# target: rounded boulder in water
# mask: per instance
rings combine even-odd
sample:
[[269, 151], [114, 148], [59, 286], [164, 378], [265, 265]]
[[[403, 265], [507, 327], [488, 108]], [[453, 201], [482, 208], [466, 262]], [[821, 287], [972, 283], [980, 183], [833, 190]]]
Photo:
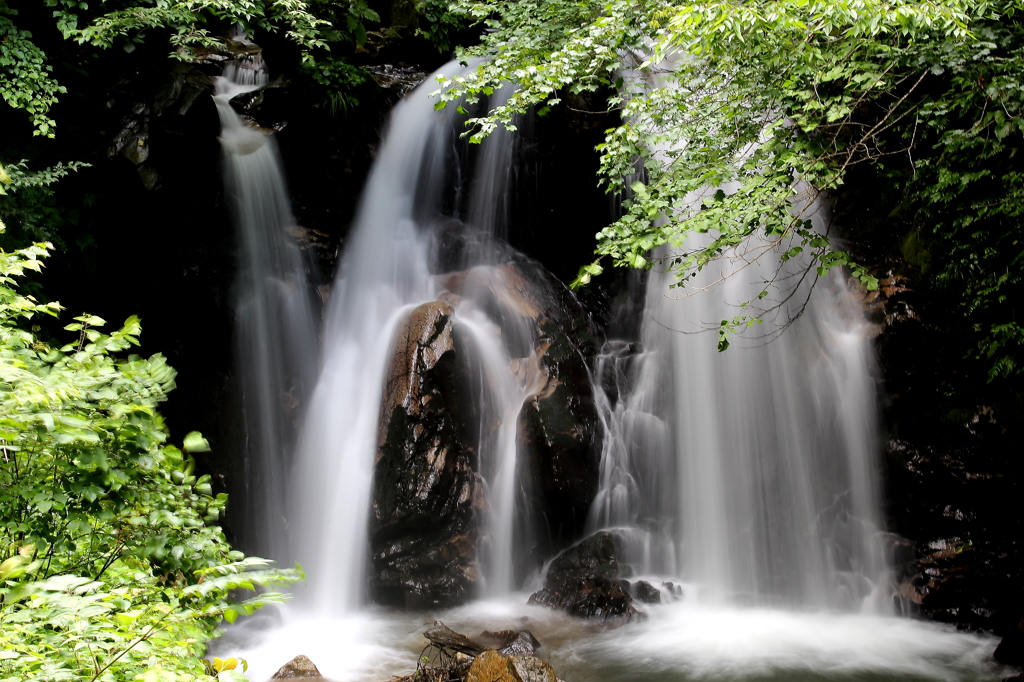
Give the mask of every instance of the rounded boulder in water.
[[300, 680], [321, 679], [323, 677], [314, 663], [306, 655], [298, 655], [279, 669], [271, 678], [273, 680]]
[[507, 656], [495, 651], [488, 651], [483, 653], [475, 659], [466, 676], [466, 682], [556, 682], [558, 678], [550, 664], [538, 658], [531, 656]]

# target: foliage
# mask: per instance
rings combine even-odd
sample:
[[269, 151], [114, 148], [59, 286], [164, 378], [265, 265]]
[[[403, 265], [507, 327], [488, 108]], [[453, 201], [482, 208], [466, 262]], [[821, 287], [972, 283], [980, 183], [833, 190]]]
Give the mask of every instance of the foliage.
[[156, 29], [173, 29], [169, 39], [179, 57], [187, 58], [191, 48], [199, 46], [215, 46], [221, 41], [210, 33], [209, 25], [230, 26], [236, 23], [257, 30], [274, 31], [283, 28], [287, 36], [305, 48], [324, 47], [325, 43], [319, 32], [329, 23], [311, 13], [310, 3], [305, 0], [185, 0], [152, 3], [126, 0], [105, 5], [120, 5], [119, 10], [89, 13], [89, 4], [80, 0], [45, 0], [47, 5], [57, 9], [53, 13], [65, 38], [107, 49], [119, 42], [140, 42], [148, 31]]
[[909, 231], [908, 245], [923, 253], [916, 254], [928, 283], [942, 291], [953, 312], [964, 321], [960, 329], [973, 357], [985, 366], [989, 380], [1024, 373], [1024, 331], [1015, 307], [1024, 292], [1024, 159], [1018, 155], [1024, 138], [1024, 31], [1019, 19], [1008, 12], [999, 20], [985, 22], [975, 28], [971, 40], [930, 44], [916, 57], [920, 67], [929, 69], [932, 85], [917, 104], [915, 127], [905, 130], [894, 145], [915, 150], [907, 165], [891, 164], [880, 170], [884, 180], [907, 188], [893, 214]]
[[41, 304], [17, 291], [16, 278], [38, 270], [51, 245], [40, 242], [24, 250], [0, 253], [0, 602], [0, 680], [120, 679], [201, 680], [206, 668], [197, 657], [223, 617], [230, 621], [280, 597], [270, 592], [233, 605], [228, 592], [295, 580], [298, 573], [268, 569], [266, 560], [245, 558], [230, 549], [215, 522], [227, 497], [213, 494], [208, 476], [195, 477], [192, 455], [210, 449], [198, 432], [185, 437], [183, 450], [167, 443], [167, 431], [156, 408], [173, 386], [175, 373], [161, 357], [117, 356], [138, 343], [139, 319], [130, 317], [122, 328], [107, 334], [99, 332], [104, 320], [85, 314], [66, 327], [76, 338], [61, 347], [18, 325], [58, 313], [59, 303]]
[[324, 105], [335, 116], [347, 113], [360, 103], [352, 91], [371, 80], [366, 71], [341, 60], [328, 57], [324, 59], [311, 59], [302, 65], [301, 72], [320, 87], [325, 93]]
[[449, 53], [455, 48], [458, 34], [467, 28], [467, 22], [462, 14], [454, 11], [450, 3], [439, 0], [422, 0], [415, 6], [419, 16], [424, 20], [416, 30], [416, 34], [425, 38], [440, 52]]
[[[515, 115], [561, 103], [564, 93], [606, 91], [609, 108], [620, 111], [623, 121], [605, 133], [598, 181], [625, 197], [623, 216], [597, 234], [598, 261], [581, 269], [574, 286], [583, 285], [602, 270], [602, 258], [618, 266], [671, 268], [681, 286], [713, 260], [725, 257], [754, 258], [770, 253], [782, 261], [807, 253], [819, 276], [836, 266], [848, 266], [868, 290], [878, 286], [874, 277], [834, 244], [829, 234], [811, 230], [803, 211], [817, 193], [841, 186], [849, 167], [906, 150], [878, 147], [881, 137], [913, 120], [909, 98], [930, 71], [913, 58], [924, 44], [966, 41], [972, 21], [992, 14], [989, 4], [947, 0], [938, 2], [858, 0], [825, 3], [808, 0], [663, 4], [620, 0], [579, 2], [460, 0], [457, 10], [488, 27], [480, 46], [460, 53], [464, 57], [488, 57], [476, 70], [465, 76], [441, 79], [441, 100], [478, 99], [504, 81], [515, 81], [519, 90], [505, 105], [469, 122], [471, 141], [479, 141], [498, 127], [512, 128]], [[722, 325], [744, 327], [749, 316]]]
[[234, 619], [240, 613], [251, 613], [262, 606], [280, 600], [278, 593], [266, 592], [237, 604], [230, 599], [230, 592], [241, 589], [247, 590], [288, 580], [280, 571], [267, 570], [265, 560], [243, 559], [196, 572], [203, 582], [184, 585], [159, 581], [146, 566], [123, 561], [101, 581], [73, 575], [58, 575], [47, 579], [0, 589], [4, 601], [0, 608], [0, 682], [21, 682], [63, 680], [135, 680], [169, 682], [219, 679], [224, 682], [247, 679], [233, 668], [209, 671], [206, 662], [199, 657], [221, 618]]
[[[45, 0], [41, 3], [63, 37], [80, 45], [106, 49], [119, 45], [129, 53], [146, 40], [166, 40], [175, 59], [190, 60], [223, 43], [221, 34], [236, 25], [244, 26], [250, 32], [282, 32], [303, 50], [303, 61], [313, 62], [315, 53], [329, 51], [332, 45], [364, 42], [366, 34], [362, 21], [380, 21], [364, 0], [203, 0], [111, 0], [90, 3], [84, 0]], [[33, 35], [15, 25], [19, 11], [10, 7], [7, 0], [0, 0], [0, 92], [8, 106], [28, 112], [37, 134], [53, 138], [55, 123], [49, 112], [65, 89], [55, 79], [46, 55], [33, 41]]]
[[66, 164], [60, 163], [40, 171], [30, 171], [27, 166], [24, 160], [4, 167], [0, 164], [0, 230], [4, 227], [8, 230], [8, 236], [19, 244], [47, 241], [57, 242], [62, 247], [62, 241], [57, 230], [68, 218], [66, 211], [62, 212], [57, 208], [53, 184], [70, 173], [89, 166], [83, 163], [75, 162]]
[[9, 106], [26, 111], [35, 129], [34, 134], [53, 138], [55, 122], [49, 117], [49, 110], [56, 103], [58, 95], [67, 91], [52, 78], [52, 66], [46, 63], [46, 56], [32, 41], [32, 34], [18, 28], [11, 17], [17, 16], [17, 11], [9, 8], [5, 0], [0, 0], [0, 95]]

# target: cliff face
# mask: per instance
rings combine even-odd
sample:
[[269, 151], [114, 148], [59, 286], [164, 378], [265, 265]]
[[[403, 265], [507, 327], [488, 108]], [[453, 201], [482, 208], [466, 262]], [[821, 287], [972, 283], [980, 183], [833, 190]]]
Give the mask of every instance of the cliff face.
[[961, 629], [990, 631], [1003, 636], [1015, 629], [1024, 608], [1024, 559], [1020, 548], [1024, 519], [1021, 495], [1020, 437], [1023, 423], [1019, 388], [1005, 381], [988, 382], [985, 371], [964, 341], [966, 318], [951, 304], [949, 291], [940, 288], [911, 236], [901, 232], [900, 222], [894, 218], [893, 197], [878, 193], [870, 173], [855, 176], [838, 198], [836, 217], [860, 261], [870, 264], [880, 283], [878, 292], [862, 292], [865, 311], [873, 323], [882, 371], [883, 465], [888, 529], [900, 536], [894, 556], [902, 612], [951, 624]]

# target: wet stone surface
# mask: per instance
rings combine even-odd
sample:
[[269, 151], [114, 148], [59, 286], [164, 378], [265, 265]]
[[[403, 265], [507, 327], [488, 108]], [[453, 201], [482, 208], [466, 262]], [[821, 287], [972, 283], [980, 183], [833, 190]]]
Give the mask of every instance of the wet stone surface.
[[635, 606], [629, 591], [629, 582], [619, 578], [620, 572], [612, 533], [598, 532], [565, 551], [552, 562], [543, 589], [530, 596], [529, 603], [547, 606], [551, 608], [561, 610], [575, 617], [627, 622], [641, 620], [645, 617]]
[[475, 423], [466, 410], [467, 401], [459, 401], [461, 365], [459, 361], [460, 347], [451, 319], [452, 309], [446, 302], [429, 302], [413, 310], [397, 330], [382, 405], [376, 458], [370, 531], [372, 566], [369, 582], [372, 598], [379, 603], [412, 608], [461, 604], [472, 596], [477, 579], [475, 514], [480, 504], [480, 484], [475, 468], [474, 438], [464, 425]]

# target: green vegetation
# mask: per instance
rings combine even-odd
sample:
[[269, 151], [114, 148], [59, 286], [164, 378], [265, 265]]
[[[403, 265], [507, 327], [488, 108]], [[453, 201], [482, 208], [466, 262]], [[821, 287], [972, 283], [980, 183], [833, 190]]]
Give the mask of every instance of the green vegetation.
[[380, 21], [364, 0], [342, 3], [326, 0], [184, 0], [177, 2], [147, 2], [143, 0], [122, 0], [90, 3], [80, 0], [49, 0], [19, 9], [14, 1], [0, 0], [0, 95], [9, 106], [26, 111], [35, 128], [34, 135], [54, 137], [56, 125], [49, 112], [66, 89], [57, 82], [45, 53], [35, 42], [32, 33], [19, 27], [17, 21], [25, 11], [31, 21], [41, 10], [53, 18], [47, 21], [67, 40], [82, 46], [106, 49], [118, 46], [130, 53], [145, 41], [164, 41], [175, 58], [188, 61], [224, 43], [218, 34], [235, 25], [245, 26], [251, 32], [281, 32], [302, 48], [304, 61], [314, 61], [317, 55], [329, 54], [333, 45], [361, 44], [367, 35], [361, 21]]
[[[67, 230], [89, 206], [88, 190], [74, 203], [59, 198], [54, 184], [71, 172], [90, 172], [80, 149], [102, 156], [106, 137], [74, 146], [74, 117], [53, 114], [68, 99], [101, 110], [114, 83], [147, 79], [151, 65], [203, 59], [235, 23], [292, 49], [290, 73], [330, 112], [342, 117], [358, 105], [356, 90], [370, 82], [351, 55], [412, 31], [444, 53], [453, 48], [469, 22], [488, 28], [477, 46], [460, 50], [460, 56], [487, 58], [472, 75], [440, 82], [441, 103], [487, 96], [504, 81], [520, 85], [516, 96], [485, 118], [472, 119], [467, 134], [476, 142], [531, 110], [540, 115], [582, 92], [599, 93], [622, 120], [605, 133], [597, 181], [622, 198], [623, 215], [597, 234], [596, 260], [582, 267], [573, 286], [584, 286], [608, 266], [672, 269], [683, 288], [694, 273], [740, 248], [749, 256], [812, 254], [811, 277], [844, 266], [868, 289], [877, 288], [881, 262], [897, 254], [912, 286], [942, 302], [943, 362], [956, 363], [932, 393], [954, 396], [930, 414], [950, 413], [958, 424], [999, 395], [999, 417], [1021, 413], [1024, 334], [1018, 310], [1024, 279], [1024, 154], [1024, 40], [1019, 1], [917, 0], [765, 0], [668, 4], [642, 0], [405, 0], [393, 3], [389, 28], [366, 0], [0, 0], [0, 131], [0, 247], [0, 413], [0, 680], [182, 680], [237, 677], [237, 668], [205, 664], [199, 657], [220, 623], [280, 598], [268, 591], [235, 605], [228, 593], [285, 583], [299, 576], [231, 550], [216, 523], [226, 502], [194, 468], [207, 443], [196, 433], [174, 446], [157, 408], [174, 384], [174, 372], [158, 354], [145, 359], [130, 353], [141, 329], [136, 317], [110, 333], [100, 318], [84, 314], [56, 333], [45, 323], [60, 311], [29, 278], [52, 248], [71, 253], [81, 245]], [[837, 213], [856, 244], [848, 248], [833, 233], [817, 234], [793, 206], [824, 191], [839, 199]], [[758, 321], [752, 311], [721, 323], [719, 348], [727, 348], [729, 335]], [[90, 67], [116, 66], [96, 92], [83, 93]], [[867, 204], [878, 217], [873, 224], [853, 213]]]
[[195, 477], [193, 455], [210, 449], [199, 433], [188, 434], [181, 449], [167, 443], [168, 434], [156, 407], [173, 387], [175, 373], [160, 356], [121, 355], [138, 342], [139, 320], [131, 317], [122, 328], [104, 335], [102, 319], [85, 314], [64, 328], [73, 334], [68, 344], [48, 342], [39, 336], [38, 317], [58, 314], [58, 303], [41, 304], [17, 291], [17, 280], [28, 271], [38, 271], [51, 246], [41, 242], [22, 250], [0, 253], [0, 607], [0, 680], [205, 680], [206, 666], [199, 657], [218, 624], [281, 598], [270, 591], [234, 604], [228, 593], [298, 580], [299, 572], [270, 569], [263, 559], [246, 558], [229, 547], [216, 523], [227, 496], [213, 494], [208, 476]]
[[[909, 158], [913, 165], [887, 177], [906, 193], [901, 203], [930, 252], [937, 281], [952, 287], [970, 324], [986, 328], [977, 351], [991, 357], [993, 373], [1019, 368], [1020, 328], [1006, 312], [1012, 286], [1020, 281], [1020, 176], [1015, 153], [1022, 135], [1020, 58], [1021, 32], [1014, 2], [965, 2], [768, 0], [742, 3], [566, 2], [459, 0], [456, 10], [489, 28], [480, 45], [459, 53], [464, 57], [490, 57], [470, 76], [441, 80], [441, 101], [484, 96], [504, 80], [521, 86], [507, 105], [471, 122], [468, 134], [474, 142], [501, 126], [512, 128], [515, 115], [560, 104], [567, 93], [605, 92], [609, 109], [621, 112], [621, 124], [606, 131], [598, 180], [623, 199], [624, 215], [597, 235], [598, 260], [582, 268], [573, 286], [585, 285], [603, 270], [602, 259], [624, 267], [672, 268], [680, 286], [710, 262], [740, 249], [750, 258], [773, 251], [785, 259], [810, 251], [818, 276], [837, 266], [847, 266], [868, 290], [877, 287], [876, 278], [830, 237], [810, 231], [804, 216], [792, 208], [819, 192], [839, 189], [852, 169], [865, 163], [888, 171]], [[745, 314], [721, 324], [722, 341], [730, 333], [756, 320]], [[695, 247], [691, 234], [708, 235]]]

